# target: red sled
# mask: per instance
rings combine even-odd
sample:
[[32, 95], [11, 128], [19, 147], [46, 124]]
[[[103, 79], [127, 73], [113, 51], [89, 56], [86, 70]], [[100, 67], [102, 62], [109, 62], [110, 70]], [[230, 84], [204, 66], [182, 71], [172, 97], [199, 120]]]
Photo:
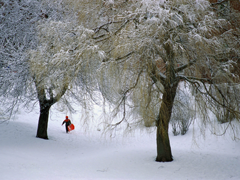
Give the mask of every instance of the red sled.
[[75, 129], [75, 128], [74, 124], [70, 124], [68, 127], [68, 131], [71, 131]]

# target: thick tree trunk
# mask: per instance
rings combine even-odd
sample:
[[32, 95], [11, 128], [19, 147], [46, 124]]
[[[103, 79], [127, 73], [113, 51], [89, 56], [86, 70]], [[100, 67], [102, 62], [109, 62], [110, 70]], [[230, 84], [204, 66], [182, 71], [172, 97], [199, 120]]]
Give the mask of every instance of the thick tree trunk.
[[157, 146], [157, 154], [156, 161], [161, 162], [169, 162], [173, 160], [172, 155], [169, 137], [168, 132], [169, 123], [171, 116], [173, 104], [176, 93], [176, 91], [178, 83], [176, 83], [173, 87], [165, 89], [165, 91], [163, 95], [162, 103], [161, 105], [159, 114], [158, 119], [156, 124], [157, 126], [157, 132], [156, 136]]
[[169, 162], [173, 160], [172, 155], [170, 143], [168, 133], [168, 128], [164, 127], [159, 127], [158, 125], [157, 130], [157, 154], [156, 161], [161, 162]]
[[180, 80], [176, 75], [174, 67], [175, 67], [174, 62], [174, 50], [173, 45], [171, 40], [168, 40], [164, 45], [164, 49], [166, 50], [167, 58], [168, 59], [166, 65], [166, 77], [164, 80], [160, 79], [160, 80], [164, 87], [164, 93], [163, 93], [161, 106], [159, 112], [158, 118], [156, 123], [157, 127], [157, 133], [156, 137], [157, 145], [157, 154], [156, 161], [161, 162], [166, 162], [173, 161], [170, 143], [168, 132], [169, 124], [171, 117], [174, 100], [176, 93], [177, 88]]
[[48, 104], [40, 103], [40, 113], [38, 125], [37, 133], [36, 137], [46, 139], [48, 139], [47, 129], [48, 127], [48, 122], [49, 112], [51, 105]]

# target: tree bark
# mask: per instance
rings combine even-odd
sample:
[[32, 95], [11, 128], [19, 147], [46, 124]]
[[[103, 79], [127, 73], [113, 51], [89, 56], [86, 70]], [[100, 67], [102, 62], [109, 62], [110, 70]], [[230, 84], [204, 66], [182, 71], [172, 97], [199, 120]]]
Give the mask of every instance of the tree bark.
[[168, 133], [168, 128], [164, 127], [157, 126], [157, 154], [156, 161], [159, 162], [169, 162], [173, 161], [171, 149]]
[[157, 132], [156, 136], [157, 146], [157, 154], [156, 161], [161, 162], [168, 162], [173, 161], [169, 137], [168, 133], [169, 123], [171, 116], [173, 105], [174, 100], [176, 93], [176, 88], [177, 90], [178, 83], [177, 83], [171, 87], [167, 88], [163, 94], [162, 103], [161, 105], [159, 114], [156, 125], [157, 125]]
[[38, 124], [37, 133], [36, 137], [44, 139], [48, 139], [47, 128], [48, 128], [48, 124], [49, 112], [51, 105], [49, 104], [45, 104], [40, 102], [40, 114]]

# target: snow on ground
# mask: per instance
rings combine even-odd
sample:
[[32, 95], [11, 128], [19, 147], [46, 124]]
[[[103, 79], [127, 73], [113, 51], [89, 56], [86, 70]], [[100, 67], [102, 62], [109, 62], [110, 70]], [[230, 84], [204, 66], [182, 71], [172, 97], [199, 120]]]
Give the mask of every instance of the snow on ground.
[[65, 134], [65, 126], [60, 126], [66, 114], [57, 112], [53, 110], [51, 113], [48, 130], [49, 140], [40, 139], [35, 137], [37, 128], [38, 112], [27, 113], [23, 111], [18, 114], [16, 118], [6, 122], [0, 122], [0, 179], [4, 180], [110, 180], [180, 180], [239, 180], [240, 178], [240, 141], [232, 141], [231, 136], [221, 137], [217, 137], [207, 133], [205, 140], [197, 135], [192, 139], [193, 131], [191, 128], [185, 136], [173, 136], [170, 131], [170, 137], [174, 162], [164, 163], [155, 162], [156, 150], [155, 133], [154, 128], [150, 134], [143, 132], [136, 132], [127, 136], [119, 136], [111, 139], [102, 136], [102, 132], [98, 130], [97, 126], [86, 132], [81, 126], [79, 121], [80, 115], [78, 114], [71, 115], [70, 118], [75, 125], [76, 129], [69, 134]]

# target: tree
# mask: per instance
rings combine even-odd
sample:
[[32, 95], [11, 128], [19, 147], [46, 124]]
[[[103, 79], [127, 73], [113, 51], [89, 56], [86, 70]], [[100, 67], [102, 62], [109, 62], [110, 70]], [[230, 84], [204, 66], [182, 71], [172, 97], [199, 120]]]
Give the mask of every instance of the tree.
[[[85, 92], [91, 90], [85, 88], [91, 80], [87, 75], [89, 68], [97, 67], [97, 59], [99, 59], [99, 53], [101, 53], [98, 48], [93, 42], [92, 37], [93, 31], [80, 26], [75, 26], [74, 22], [49, 21], [38, 26], [38, 32], [39, 44], [36, 50], [29, 51], [29, 64], [31, 75], [35, 85], [40, 108], [40, 114], [37, 135], [37, 137], [48, 139], [47, 132], [48, 117], [49, 111], [52, 105], [59, 101], [59, 100], [65, 93], [69, 89], [73, 89], [74, 85], [79, 88], [81, 88], [77, 93], [82, 95], [80, 91]], [[79, 84], [80, 81], [83, 84]], [[95, 66], [92, 64], [95, 63]]]
[[[68, 90], [68, 95], [74, 96], [80, 101], [86, 97], [85, 93], [89, 93], [95, 89], [89, 86], [95, 79], [88, 75], [89, 69], [98, 66], [97, 60], [102, 58], [98, 58], [101, 53], [96, 45], [92, 43], [91, 38], [93, 31], [77, 25], [75, 12], [65, 2], [59, 1], [29, 1], [25, 0], [23, 1], [5, 1], [1, 2], [1, 22], [2, 20], [1, 32], [3, 32], [3, 36], [1, 36], [1, 77], [0, 81], [1, 85], [0, 92], [1, 97], [4, 101], [1, 103], [9, 104], [12, 100], [12, 105], [6, 109], [8, 113], [13, 114], [13, 110], [21, 103], [25, 104], [39, 101], [40, 113], [37, 134], [38, 138], [48, 139], [47, 131], [49, 111], [52, 105], [59, 101]], [[71, 90], [75, 87], [78, 95]]]
[[[157, 156], [156, 161], [164, 162], [173, 160], [168, 133], [169, 125], [174, 105], [175, 96], [181, 82], [187, 83], [195, 98], [193, 106], [205, 124], [207, 120], [211, 120], [208, 115], [209, 110], [218, 106], [232, 114], [237, 119], [239, 119], [240, 99], [239, 95], [233, 92], [240, 87], [234, 83], [239, 83], [239, 74], [231, 69], [239, 60], [240, 55], [239, 40], [240, 30], [229, 21], [219, 18], [212, 10], [210, 3], [204, 0], [158, 1], [118, 1], [117, 3], [109, 2], [106, 22], [94, 29], [96, 34], [95, 38], [105, 50], [107, 57], [103, 62], [102, 71], [102, 76], [111, 78], [102, 78], [99, 83], [101, 86], [102, 93], [108, 100], [117, 105], [116, 112], [122, 112], [119, 107], [123, 107], [123, 119], [110, 127], [115, 127], [121, 123], [127, 122], [128, 128], [132, 122], [149, 126], [155, 125], [157, 128]], [[133, 112], [128, 114], [126, 106]], [[230, 119], [227, 123], [231, 124]], [[226, 88], [231, 90], [227, 92]]]
[[2, 101], [2, 107], [8, 107], [4, 109], [4, 113], [9, 115], [8, 119], [13, 113], [14, 115], [14, 110], [17, 110], [19, 104], [23, 103], [27, 104], [35, 100], [34, 90], [30, 85], [32, 80], [31, 75], [29, 70], [29, 66], [27, 54], [28, 49], [32, 49], [36, 48], [37, 44], [37, 32], [36, 27], [40, 20], [43, 22], [48, 20], [48, 18], [57, 20], [63, 18], [63, 9], [60, 3], [56, 1], [39, 1], [35, 0], [31, 1], [23, 0], [21, 1], [5, 0], [1, 2], [1, 35], [0, 39], [1, 47], [1, 55], [0, 59], [1, 63], [1, 77], [0, 82], [1, 84], [0, 93]]

